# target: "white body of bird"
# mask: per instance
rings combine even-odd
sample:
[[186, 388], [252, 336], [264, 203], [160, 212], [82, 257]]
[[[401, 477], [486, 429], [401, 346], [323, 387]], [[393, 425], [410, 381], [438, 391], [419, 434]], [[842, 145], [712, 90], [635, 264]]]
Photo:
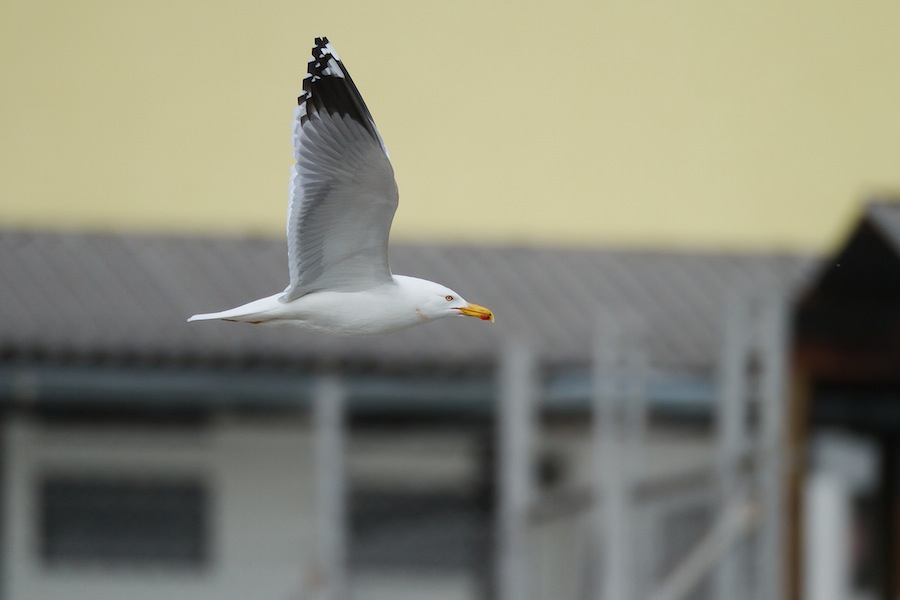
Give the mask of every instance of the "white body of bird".
[[[310, 293], [288, 302], [281, 301], [281, 292], [226, 311], [192, 316], [188, 321], [222, 320], [265, 325], [287, 325], [315, 331], [341, 335], [365, 335], [389, 333], [440, 318], [452, 316], [475, 316], [485, 320], [493, 319], [491, 312], [469, 303], [444, 286], [424, 279], [395, 275], [393, 283], [357, 292], [327, 290]], [[372, 314], [378, 315], [378, 319], [371, 319]]]

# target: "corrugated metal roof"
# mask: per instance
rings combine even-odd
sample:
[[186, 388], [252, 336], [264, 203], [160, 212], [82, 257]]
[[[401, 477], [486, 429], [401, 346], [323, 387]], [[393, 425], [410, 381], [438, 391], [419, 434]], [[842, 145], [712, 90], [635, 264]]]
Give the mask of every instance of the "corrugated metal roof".
[[475, 366], [493, 362], [499, 344], [509, 335], [534, 340], [543, 358], [552, 364], [583, 363], [589, 354], [590, 334], [599, 309], [643, 332], [652, 364], [667, 369], [706, 369], [716, 354], [721, 309], [728, 293], [772, 288], [792, 291], [802, 282], [816, 261], [796, 255], [553, 249], [543, 248], [395, 244], [392, 249], [393, 270], [442, 282], [472, 301], [493, 308], [498, 321], [492, 325], [473, 319], [448, 319], [387, 336], [360, 338], [325, 337], [287, 328], [269, 328], [219, 322], [186, 324], [186, 316], [200, 312], [224, 309], [282, 289], [288, 276], [283, 241], [252, 238], [196, 238], [161, 236], [0, 231], [0, 355], [9, 360], [38, 358], [66, 362], [214, 363], [219, 362], [302, 364], [337, 361], [380, 368], [400, 368], [424, 363]]

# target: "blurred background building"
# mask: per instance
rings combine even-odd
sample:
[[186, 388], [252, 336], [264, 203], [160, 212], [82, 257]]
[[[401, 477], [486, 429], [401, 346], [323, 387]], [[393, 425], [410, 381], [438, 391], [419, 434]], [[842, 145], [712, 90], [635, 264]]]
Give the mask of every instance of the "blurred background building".
[[[897, 430], [899, 209], [884, 192], [900, 188], [900, 38], [895, 4], [720, 6], [713, 2], [426, 6], [361, 3], [218, 5], [205, 2], [126, 5], [97, 0], [68, 5], [7, 0], [0, 10], [0, 401], [3, 429], [0, 456], [0, 598], [518, 599], [777, 598], [880, 600], [900, 597]], [[282, 238], [290, 114], [313, 35], [329, 35], [369, 104], [387, 143], [402, 192], [391, 256], [393, 269], [445, 282], [497, 314], [497, 324], [442, 322], [385, 337], [344, 339], [230, 324], [185, 324], [189, 314], [224, 308], [283, 288], [288, 274]]]
[[[7, 413], [7, 585], [12, 597], [70, 597], [77, 581], [94, 597], [109, 585], [118, 593], [166, 581], [166, 597], [292, 597], [319, 557], [313, 524], [317, 515], [313, 404], [321, 375], [337, 376], [347, 397], [346, 548], [349, 572], [360, 597], [482, 597], [493, 592], [502, 436], [497, 414], [504, 338], [482, 323], [441, 322], [385, 337], [356, 339], [299, 335], [294, 331], [229, 325], [186, 326], [183, 319], [192, 306], [235, 299], [279, 284], [284, 273], [283, 242], [266, 240], [7, 232], [0, 238], [4, 296], [2, 391]], [[798, 256], [426, 246], [397, 246], [394, 257], [396, 269], [452, 282], [463, 289], [482, 289], [485, 304], [504, 307], [502, 320], [534, 354], [534, 410], [543, 433], [525, 451], [537, 491], [558, 496], [529, 508], [528, 524], [548, 522], [534, 531], [541, 584], [570, 586], [543, 597], [564, 597], [585, 586], [594, 555], [576, 526], [591, 514], [594, 471], [590, 454], [593, 334], [604, 313], [642, 362], [633, 408], [638, 410], [642, 479], [686, 478], [656, 499], [654, 531], [672, 529], [672, 541], [642, 547], [650, 585], [701, 537], [715, 513], [711, 419], [716, 393], [716, 354], [721, 351], [722, 306], [740, 290], [793, 288], [808, 273], [812, 260]]]

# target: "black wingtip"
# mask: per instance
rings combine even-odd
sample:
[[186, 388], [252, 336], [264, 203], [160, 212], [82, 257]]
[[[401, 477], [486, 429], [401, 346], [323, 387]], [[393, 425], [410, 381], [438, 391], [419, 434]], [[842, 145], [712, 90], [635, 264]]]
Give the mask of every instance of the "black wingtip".
[[333, 114], [346, 115], [361, 124], [381, 143], [380, 138], [371, 115], [352, 78], [326, 36], [315, 38], [307, 73], [303, 80], [303, 91], [298, 97], [298, 105], [306, 107], [302, 118], [304, 122], [318, 112], [323, 111]]
[[316, 63], [328, 52], [327, 47], [330, 42], [326, 36], [315, 36], [314, 43], [311, 53], [313, 58], [309, 60], [308, 69], [308, 73], [304, 80], [303, 86], [304, 90], [297, 98], [298, 105], [303, 105], [305, 101], [309, 99], [310, 95], [308, 88], [307, 80], [314, 76], [314, 68], [321, 66]]

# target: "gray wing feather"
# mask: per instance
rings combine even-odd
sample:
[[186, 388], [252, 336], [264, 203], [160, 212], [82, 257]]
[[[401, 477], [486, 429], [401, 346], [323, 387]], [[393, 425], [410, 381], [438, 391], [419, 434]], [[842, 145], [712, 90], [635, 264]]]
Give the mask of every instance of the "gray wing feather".
[[387, 152], [369, 111], [345, 67], [326, 38], [316, 38], [313, 53], [294, 115], [293, 137], [295, 164], [292, 171], [287, 227], [290, 283], [280, 300], [289, 301], [318, 290], [358, 291], [393, 281], [388, 261], [388, 240], [391, 223], [398, 204], [398, 191]]
[[290, 282], [282, 300], [289, 301], [310, 292], [323, 289], [356, 291], [392, 281], [387, 250], [390, 226], [398, 204], [398, 192], [390, 162], [381, 145], [364, 127], [348, 116], [323, 111], [303, 120], [295, 120], [295, 156], [297, 160], [292, 172], [287, 228]]

